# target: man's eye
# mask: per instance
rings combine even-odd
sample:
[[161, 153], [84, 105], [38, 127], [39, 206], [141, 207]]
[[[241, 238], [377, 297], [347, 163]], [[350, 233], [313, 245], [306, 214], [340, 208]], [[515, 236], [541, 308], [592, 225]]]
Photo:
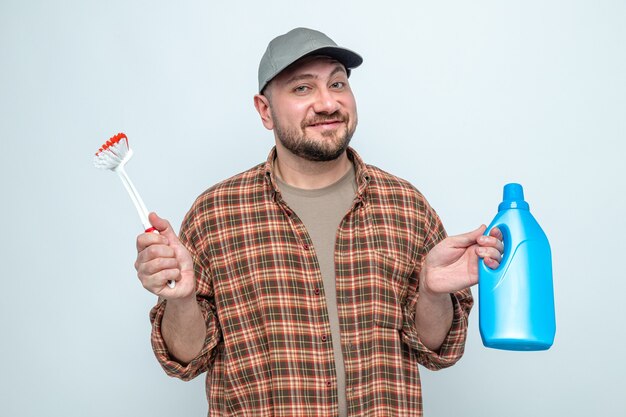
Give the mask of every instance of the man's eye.
[[304, 86], [298, 86], [294, 88], [294, 91], [298, 93], [303, 93], [308, 91], [310, 87], [302, 85]]
[[345, 87], [345, 83], [343, 82], [336, 82], [332, 84], [331, 87], [337, 89], [341, 89]]

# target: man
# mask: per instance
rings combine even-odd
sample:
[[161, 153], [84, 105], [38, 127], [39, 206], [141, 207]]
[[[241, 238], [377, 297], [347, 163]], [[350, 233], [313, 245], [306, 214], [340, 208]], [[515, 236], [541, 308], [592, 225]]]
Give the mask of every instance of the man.
[[[300, 28], [272, 40], [259, 66], [259, 92], [253, 100], [264, 126], [274, 132], [276, 145], [266, 162], [210, 188], [197, 199], [182, 224], [179, 241], [168, 222], [151, 213], [150, 220], [160, 234], [144, 233], [137, 238], [138, 256], [136, 266], [142, 285], [161, 299], [150, 314], [153, 324], [152, 342], [156, 356], [168, 374], [186, 380], [205, 372], [210, 416], [417, 416], [422, 410], [418, 363], [430, 369], [441, 369], [457, 362], [463, 353], [472, 298], [468, 288], [477, 282], [477, 265], [479, 256], [493, 269], [498, 266], [502, 250], [501, 234], [496, 229], [491, 236], [482, 236], [486, 227], [448, 239], [437, 215], [414, 186], [364, 162], [348, 145], [357, 125], [356, 103], [348, 81], [350, 70], [362, 64], [361, 56], [337, 45], [321, 32]], [[168, 279], [176, 282], [174, 289], [167, 286]]]

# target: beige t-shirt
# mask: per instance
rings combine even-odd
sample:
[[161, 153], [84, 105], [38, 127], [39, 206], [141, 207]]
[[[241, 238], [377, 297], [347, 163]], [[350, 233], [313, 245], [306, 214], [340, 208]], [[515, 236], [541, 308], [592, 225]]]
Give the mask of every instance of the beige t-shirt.
[[357, 190], [354, 166], [347, 173], [335, 183], [320, 189], [309, 190], [293, 187], [283, 182], [280, 178], [276, 178], [283, 198], [287, 204], [298, 216], [303, 223], [313, 243], [321, 271], [331, 331], [331, 335], [337, 375], [339, 417], [347, 416], [347, 406], [345, 388], [345, 371], [341, 343], [336, 296], [334, 255], [337, 230], [341, 222], [352, 206]]

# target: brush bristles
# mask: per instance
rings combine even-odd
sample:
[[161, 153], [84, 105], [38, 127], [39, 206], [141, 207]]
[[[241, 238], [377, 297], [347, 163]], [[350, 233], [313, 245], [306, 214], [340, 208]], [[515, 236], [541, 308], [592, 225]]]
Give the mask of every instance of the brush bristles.
[[129, 149], [128, 139], [124, 133], [120, 133], [110, 138], [96, 153], [93, 161], [95, 167], [103, 169], [108, 169], [112, 170], [116, 168], [121, 164], [128, 153]]

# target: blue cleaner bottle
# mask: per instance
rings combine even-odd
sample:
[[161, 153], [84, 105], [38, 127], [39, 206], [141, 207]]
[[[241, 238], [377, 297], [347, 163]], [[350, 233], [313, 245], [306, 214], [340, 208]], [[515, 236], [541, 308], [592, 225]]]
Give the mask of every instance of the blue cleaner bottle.
[[486, 347], [506, 350], [525, 351], [546, 350], [552, 346], [556, 330], [552, 273], [551, 251], [546, 235], [530, 212], [528, 203], [524, 200], [523, 189], [520, 184], [511, 183], [504, 186], [503, 200], [498, 207], [498, 213], [484, 234], [489, 234], [492, 228], [498, 227], [503, 235], [504, 251], [500, 266], [493, 270], [486, 266], [483, 260], [479, 260], [479, 326], [483, 343]]

